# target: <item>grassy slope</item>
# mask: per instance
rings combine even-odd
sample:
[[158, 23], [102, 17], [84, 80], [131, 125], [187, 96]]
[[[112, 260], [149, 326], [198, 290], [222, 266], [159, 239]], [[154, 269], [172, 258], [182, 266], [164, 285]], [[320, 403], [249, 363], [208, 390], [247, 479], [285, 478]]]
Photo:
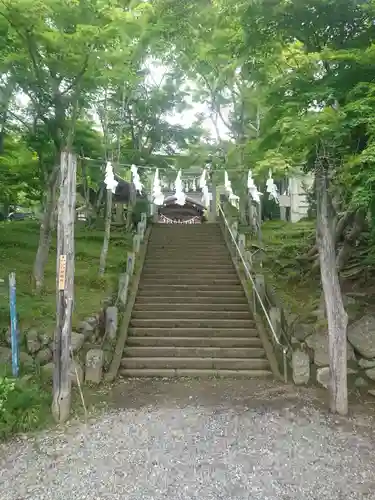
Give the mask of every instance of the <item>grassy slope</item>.
[[[17, 310], [19, 314], [21, 331], [34, 326], [53, 335], [55, 320], [56, 246], [53, 240], [45, 276], [45, 291], [41, 297], [33, 295], [31, 274], [38, 243], [39, 231], [38, 224], [34, 222], [19, 221], [12, 223], [0, 223], [0, 278], [5, 279], [5, 283], [0, 286], [0, 338], [1, 331], [8, 328], [9, 320], [9, 313], [7, 279], [8, 273], [15, 270], [17, 279]], [[99, 311], [102, 301], [116, 286], [120, 267], [126, 266], [126, 253], [132, 239], [123, 232], [112, 230], [105, 279], [98, 279], [99, 259], [104, 231], [88, 230], [82, 225], [76, 225], [75, 303], [74, 324], [85, 317]], [[3, 374], [0, 365], [0, 406], [2, 410], [0, 414], [0, 442], [15, 433], [28, 431], [40, 428], [51, 422], [51, 381], [43, 379], [40, 373], [33, 373], [31, 378], [14, 380], [1, 378]], [[73, 394], [73, 408], [80, 410], [80, 400], [74, 389]]]
[[[45, 292], [39, 297], [34, 295], [32, 289], [32, 274], [33, 264], [38, 244], [39, 232], [38, 224], [34, 222], [20, 221], [0, 224], [0, 278], [5, 279], [5, 283], [0, 286], [0, 329], [6, 328], [9, 323], [9, 314], [7, 280], [9, 272], [15, 271], [17, 282], [17, 309], [20, 319], [21, 332], [30, 327], [37, 327], [50, 332], [54, 330], [55, 318], [56, 254], [55, 238], [52, 244], [48, 263], [45, 275]], [[98, 312], [103, 298], [116, 284], [119, 268], [126, 264], [126, 252], [129, 245], [129, 237], [123, 232], [112, 231], [108, 257], [106, 274], [104, 279], [98, 278], [99, 259], [103, 237], [103, 231], [89, 230], [79, 223], [76, 227], [75, 241], [76, 245], [75, 283], [75, 307], [73, 325], [86, 316]]]
[[319, 299], [320, 289], [319, 274], [308, 271], [311, 263], [300, 263], [297, 258], [303, 255], [313, 244], [315, 236], [315, 221], [303, 221], [296, 223], [292, 223], [281, 221], [269, 221], [262, 224], [262, 234], [265, 256], [263, 269], [269, 283], [274, 286], [282, 302], [292, 312], [300, 312], [305, 309], [307, 310], [314, 309]]

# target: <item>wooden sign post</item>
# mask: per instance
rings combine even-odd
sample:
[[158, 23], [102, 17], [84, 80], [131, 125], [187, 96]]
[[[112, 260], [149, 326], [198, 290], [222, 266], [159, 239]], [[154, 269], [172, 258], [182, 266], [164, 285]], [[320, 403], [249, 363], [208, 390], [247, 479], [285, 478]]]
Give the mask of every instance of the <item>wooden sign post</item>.
[[56, 326], [54, 338], [54, 366], [52, 411], [54, 419], [58, 422], [65, 422], [69, 417], [71, 405], [71, 381], [70, 377], [71, 359], [71, 340], [72, 318], [74, 299], [74, 231], [76, 196], [76, 158], [72, 153], [62, 152], [61, 157], [60, 180], [60, 193], [58, 203], [57, 242], [57, 258], [56, 281], [57, 295]]
[[19, 339], [17, 322], [16, 299], [16, 274], [13, 272], [9, 274], [9, 293], [10, 315], [11, 342], [12, 356], [12, 373], [14, 377], [19, 377]]

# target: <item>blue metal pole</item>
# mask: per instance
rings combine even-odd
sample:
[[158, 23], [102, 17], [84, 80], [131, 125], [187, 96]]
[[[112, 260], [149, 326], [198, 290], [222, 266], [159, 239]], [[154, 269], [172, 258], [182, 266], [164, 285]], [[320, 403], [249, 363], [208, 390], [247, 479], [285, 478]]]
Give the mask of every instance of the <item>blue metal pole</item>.
[[15, 273], [9, 273], [9, 292], [10, 314], [11, 338], [12, 360], [12, 372], [14, 377], [19, 377], [19, 353], [18, 330], [17, 325], [16, 302], [16, 277]]

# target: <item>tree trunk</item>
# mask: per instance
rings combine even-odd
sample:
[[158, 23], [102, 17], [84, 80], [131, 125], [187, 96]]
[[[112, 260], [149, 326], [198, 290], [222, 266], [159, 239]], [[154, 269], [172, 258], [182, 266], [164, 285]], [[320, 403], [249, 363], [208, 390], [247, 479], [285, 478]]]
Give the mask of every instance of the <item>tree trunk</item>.
[[240, 224], [247, 225], [247, 199], [246, 195], [242, 195], [241, 197], [240, 195], [239, 206], [239, 220]]
[[50, 176], [47, 188], [46, 198], [46, 202], [40, 228], [39, 242], [36, 257], [34, 263], [34, 272], [35, 288], [37, 293], [40, 293], [43, 287], [44, 281], [44, 271], [48, 258], [52, 234], [52, 230], [54, 226], [56, 201], [56, 194], [57, 180], [59, 169], [59, 167], [55, 167]]
[[86, 167], [84, 160], [83, 160], [81, 165], [82, 167], [82, 183], [84, 195], [85, 203], [85, 215], [87, 219], [87, 223], [90, 227], [91, 223], [91, 208], [90, 191], [89, 186], [88, 175]]
[[111, 225], [112, 213], [112, 190], [107, 188], [106, 216], [105, 223], [105, 227], [104, 238], [100, 257], [99, 276], [104, 276], [108, 251], [110, 236]]
[[52, 413], [56, 422], [61, 423], [66, 421], [69, 417], [71, 405], [71, 341], [72, 319], [74, 300], [74, 260], [75, 256], [74, 239], [74, 231], [76, 192], [76, 159], [72, 154], [63, 152], [61, 156], [61, 182], [58, 206], [56, 288], [56, 327], [54, 337], [54, 363]]
[[326, 166], [320, 166], [317, 175], [317, 240], [319, 255], [322, 285], [324, 294], [328, 324], [330, 371], [330, 410], [341, 415], [346, 415], [348, 411], [347, 368], [347, 327], [348, 319], [343, 304], [338, 272], [336, 265], [335, 244], [335, 231], [334, 214], [329, 189], [327, 170]]

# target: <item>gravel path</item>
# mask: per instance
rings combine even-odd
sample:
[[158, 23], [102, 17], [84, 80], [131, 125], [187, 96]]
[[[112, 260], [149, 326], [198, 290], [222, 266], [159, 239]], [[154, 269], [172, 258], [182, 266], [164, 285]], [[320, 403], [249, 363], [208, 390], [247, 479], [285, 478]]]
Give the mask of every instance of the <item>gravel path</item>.
[[46, 432], [0, 447], [0, 500], [7, 500], [110, 500], [170, 499], [175, 500], [241, 500], [304, 500], [375, 499], [375, 444], [372, 417], [358, 412], [348, 420], [330, 418], [316, 398], [315, 389], [296, 390], [292, 387], [276, 386], [267, 382], [243, 381], [132, 381], [118, 385], [112, 392], [111, 409], [96, 417], [87, 427], [83, 424], [71, 424], [64, 430]]

